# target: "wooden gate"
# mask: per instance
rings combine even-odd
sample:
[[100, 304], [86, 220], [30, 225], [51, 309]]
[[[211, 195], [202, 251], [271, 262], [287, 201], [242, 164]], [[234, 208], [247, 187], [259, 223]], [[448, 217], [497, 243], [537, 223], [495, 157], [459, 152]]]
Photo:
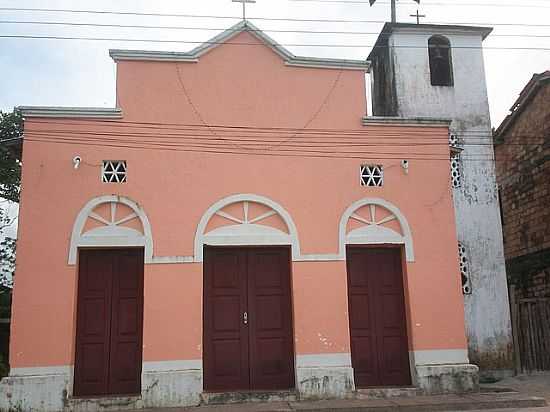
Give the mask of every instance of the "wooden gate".
[[518, 373], [550, 370], [550, 298], [516, 298], [515, 293], [515, 288], [511, 287], [510, 290], [516, 364], [516, 370]]

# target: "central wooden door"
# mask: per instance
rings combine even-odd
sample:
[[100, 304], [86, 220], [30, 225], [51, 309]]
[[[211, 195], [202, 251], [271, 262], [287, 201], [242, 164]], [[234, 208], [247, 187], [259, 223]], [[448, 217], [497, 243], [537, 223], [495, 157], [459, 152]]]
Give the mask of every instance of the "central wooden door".
[[292, 315], [290, 287], [290, 252], [288, 248], [272, 247], [239, 248], [227, 247], [205, 247], [204, 256], [204, 352], [205, 390], [212, 391], [257, 390], [273, 390], [290, 389], [294, 387]]
[[74, 396], [83, 396], [141, 394], [143, 303], [143, 249], [84, 250], [79, 250], [79, 267], [78, 280]]
[[411, 384], [403, 282], [401, 248], [372, 248], [347, 246], [348, 293], [352, 364], [354, 371], [355, 384], [359, 388], [377, 386], [405, 386]]

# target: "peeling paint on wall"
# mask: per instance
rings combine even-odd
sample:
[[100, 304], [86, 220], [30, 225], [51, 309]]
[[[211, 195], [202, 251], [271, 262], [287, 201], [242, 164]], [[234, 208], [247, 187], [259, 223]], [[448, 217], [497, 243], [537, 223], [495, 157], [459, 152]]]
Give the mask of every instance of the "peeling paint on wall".
[[[451, 43], [453, 64], [454, 87], [431, 86], [427, 46], [429, 37], [434, 34], [434, 27], [417, 27], [391, 33], [388, 42], [395, 47], [373, 52], [373, 111], [375, 115], [388, 115], [406, 117], [438, 117], [452, 119], [451, 130], [463, 142], [462, 163], [462, 185], [453, 191], [458, 240], [469, 249], [470, 271], [473, 294], [465, 296], [465, 311], [470, 361], [478, 365], [486, 374], [494, 370], [509, 370], [513, 369], [510, 316], [502, 240], [502, 231], [499, 209], [492, 142], [492, 135], [484, 68], [481, 34], [477, 31], [445, 32], [444, 25], [436, 32], [448, 37]], [[384, 68], [387, 76], [375, 79]], [[393, 90], [393, 97], [387, 95], [389, 90]]]

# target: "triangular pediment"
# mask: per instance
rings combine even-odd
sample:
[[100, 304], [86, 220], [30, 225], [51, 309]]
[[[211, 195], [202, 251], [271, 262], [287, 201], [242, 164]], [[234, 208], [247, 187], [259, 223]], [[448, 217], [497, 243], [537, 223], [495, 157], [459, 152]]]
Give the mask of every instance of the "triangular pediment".
[[296, 56], [265, 33], [248, 20], [243, 20], [233, 26], [188, 52], [174, 52], [113, 49], [109, 51], [111, 57], [116, 61], [128, 60], [147, 61], [172, 61], [194, 63], [198, 62], [201, 56], [222, 45], [230, 41], [241, 33], [246, 32], [251, 35], [273, 51], [284, 60], [286, 65], [292, 66], [346, 69], [368, 71], [370, 65], [365, 61], [341, 59], [306, 57]]

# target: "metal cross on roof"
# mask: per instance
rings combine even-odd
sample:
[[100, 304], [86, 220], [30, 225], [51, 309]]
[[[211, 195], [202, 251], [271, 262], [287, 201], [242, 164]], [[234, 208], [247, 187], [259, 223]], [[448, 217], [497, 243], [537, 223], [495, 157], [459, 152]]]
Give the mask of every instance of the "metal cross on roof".
[[419, 14], [419, 12], [417, 9], [416, 14], [411, 14], [410, 17], [416, 17], [417, 21], [417, 24], [420, 24], [420, 18], [423, 18], [427, 16], [423, 14]]
[[246, 21], [246, 4], [249, 3], [256, 3], [256, 0], [232, 0], [232, 2], [242, 3], [243, 11], [243, 20]]

